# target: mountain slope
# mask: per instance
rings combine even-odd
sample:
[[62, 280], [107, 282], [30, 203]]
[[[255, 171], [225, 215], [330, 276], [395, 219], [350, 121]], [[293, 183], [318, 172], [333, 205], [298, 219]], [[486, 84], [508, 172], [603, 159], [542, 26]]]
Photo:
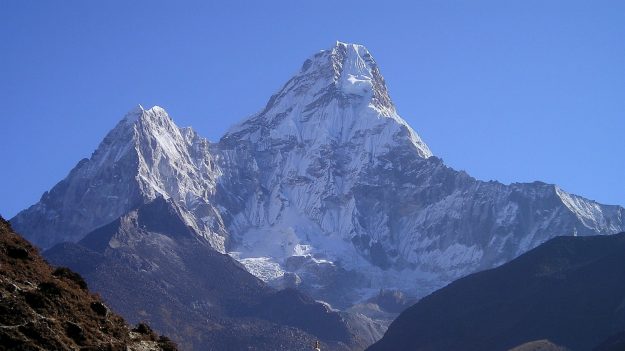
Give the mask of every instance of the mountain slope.
[[356, 337], [341, 315], [294, 290], [277, 292], [250, 274], [232, 258], [218, 252], [204, 239], [185, 223], [182, 212], [172, 201], [158, 197], [152, 201], [89, 234], [77, 244], [68, 243], [60, 244], [44, 253], [52, 263], [72, 267], [79, 271], [94, 289], [100, 293], [114, 308], [131, 321], [146, 320], [157, 330], [168, 333], [184, 349], [249, 350], [287, 350], [303, 348], [321, 339], [326, 350], [361, 349], [373, 341]]
[[463, 275], [502, 264], [557, 235], [581, 235], [612, 234], [625, 230], [625, 208], [598, 204], [546, 183], [512, 184], [480, 181], [444, 165], [398, 114], [376, 62], [364, 46], [338, 42], [332, 47], [308, 58], [298, 73], [270, 98], [264, 109], [231, 129], [218, 143], [210, 143], [188, 128], [178, 128], [161, 107], [134, 110], [111, 131], [90, 159], [83, 161], [36, 204], [11, 220], [15, 227], [37, 245], [46, 248], [63, 241], [76, 242], [95, 229], [160, 196], [175, 201], [186, 224], [220, 253], [230, 253], [255, 275], [276, 287], [296, 287], [341, 309], [375, 296], [382, 287], [402, 291], [418, 298]]
[[610, 336], [625, 329], [625, 233], [611, 236], [575, 237], [557, 237], [498, 268], [474, 274], [458, 280], [426, 297], [404, 312], [392, 323], [384, 337], [367, 350], [412, 350], [504, 350], [529, 341], [545, 339], [572, 350], [589, 350]]
[[53, 269], [41, 257], [35, 248], [12, 231], [10, 225], [0, 216], [0, 350], [133, 350], [137, 351], [160, 350], [175, 350], [176, 346], [163, 337], [158, 339], [145, 324], [131, 330], [122, 318], [109, 310], [96, 295], [89, 292], [85, 283], [80, 276], [65, 268]]
[[579, 235], [610, 234], [625, 230], [623, 207], [602, 205], [567, 193], [556, 186], [542, 183], [504, 185], [496, 182], [482, 182], [445, 166], [397, 114], [376, 62], [364, 46], [338, 42], [333, 48], [319, 52], [307, 60], [299, 72], [271, 99], [263, 110], [230, 130], [219, 142], [219, 164], [224, 174], [218, 183], [215, 200], [223, 207], [222, 215], [231, 239], [230, 250], [254, 273], [266, 280], [280, 285], [284, 273], [296, 274], [301, 289], [343, 308], [374, 294], [381, 288], [395, 288], [420, 296], [462, 275], [501, 264], [536, 246], [555, 235]]

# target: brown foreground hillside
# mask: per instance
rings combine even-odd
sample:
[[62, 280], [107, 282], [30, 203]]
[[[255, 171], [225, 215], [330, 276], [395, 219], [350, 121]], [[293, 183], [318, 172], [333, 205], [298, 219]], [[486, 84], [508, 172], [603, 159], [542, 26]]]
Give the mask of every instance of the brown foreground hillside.
[[0, 350], [132, 350], [139, 351], [164, 350], [176, 350], [176, 346], [166, 337], [158, 337], [147, 325], [141, 324], [132, 330], [121, 317], [110, 311], [98, 296], [89, 292], [86, 284], [81, 276], [65, 268], [54, 269], [40, 255], [37, 249], [13, 232], [9, 223], [0, 216]]

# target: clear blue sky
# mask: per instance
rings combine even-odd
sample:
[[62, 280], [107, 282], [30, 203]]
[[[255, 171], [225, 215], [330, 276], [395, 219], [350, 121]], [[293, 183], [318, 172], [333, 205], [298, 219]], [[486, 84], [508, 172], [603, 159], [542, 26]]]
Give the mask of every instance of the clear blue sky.
[[36, 202], [43, 192], [62, 179], [81, 158], [89, 156], [106, 133], [135, 104], [163, 106], [180, 126], [190, 125], [215, 142], [231, 125], [263, 107], [267, 100], [314, 52], [331, 46], [337, 40], [366, 44], [380, 65], [399, 112], [447, 164], [481, 179], [509, 182], [540, 180], [561, 185], [564, 189], [604, 203], [625, 205], [625, 1], [498, 1], [404, 1], [390, 5], [380, 1], [195, 1], [59, 1], [1, 0], [0, 5], [0, 123], [1, 129], [0, 214], [7, 217]]

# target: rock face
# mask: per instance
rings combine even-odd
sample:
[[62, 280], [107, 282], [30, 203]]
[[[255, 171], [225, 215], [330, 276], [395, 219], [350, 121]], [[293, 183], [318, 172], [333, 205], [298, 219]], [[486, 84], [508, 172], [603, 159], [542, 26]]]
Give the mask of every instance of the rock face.
[[218, 143], [209, 143], [187, 128], [177, 128], [161, 107], [134, 110], [112, 130], [89, 160], [82, 160], [68, 176], [42, 197], [41, 201], [12, 219], [13, 226], [42, 248], [64, 241], [78, 241], [89, 232], [160, 196], [176, 202], [187, 225], [220, 252], [229, 252], [253, 274], [277, 287], [296, 287], [343, 309], [377, 294], [380, 288], [396, 289], [418, 298], [468, 273], [500, 265], [555, 236], [610, 234], [625, 230], [625, 208], [603, 205], [568, 193], [554, 185], [539, 183], [505, 185], [497, 182], [482, 182], [444, 165], [397, 113], [375, 60], [363, 46], [338, 42], [333, 48], [314, 54], [277, 94], [273, 95], [263, 110], [231, 129]]
[[68, 241], [76, 242], [93, 230], [114, 220], [140, 205], [160, 196], [165, 196], [185, 206], [188, 224], [215, 247], [224, 251], [225, 232], [214, 207], [206, 200], [215, 187], [215, 182], [220, 173], [215, 167], [209, 143], [189, 128], [178, 128], [163, 109], [155, 107], [146, 111], [140, 106], [127, 114], [105, 138], [90, 158], [81, 160], [64, 180], [43, 195], [38, 203], [15, 216], [11, 221], [27, 238], [42, 248], [48, 248], [57, 243]]
[[112, 308], [131, 321], [146, 321], [157, 330], [168, 333], [185, 350], [290, 350], [303, 349], [320, 339], [326, 350], [361, 350], [376, 340], [371, 337], [365, 339], [351, 327], [343, 316], [295, 290], [276, 291], [248, 272], [236, 260], [215, 250], [210, 243], [185, 222], [182, 211], [173, 201], [158, 197], [91, 233], [77, 243], [65, 243], [57, 245], [44, 254], [54, 264], [75, 267], [93, 289], [99, 292]]
[[87, 290], [87, 286], [81, 276], [65, 268], [52, 269], [42, 258], [36, 249], [13, 232], [7, 221], [0, 217], [0, 350], [89, 350], [174, 351], [177, 347], [165, 337], [158, 338], [147, 325], [143, 324], [132, 330], [121, 317], [111, 311], [98, 297]]
[[506, 350], [525, 343], [519, 350], [536, 349], [541, 343], [534, 340], [546, 340], [565, 349], [574, 351], [593, 350], [611, 350], [611, 346], [617, 347], [622, 340], [622, 332], [625, 328], [625, 233], [609, 236], [577, 237], [557, 237], [497, 268], [473, 274], [458, 280], [424, 298], [401, 314], [390, 326], [383, 338], [367, 350], [371, 351], [388, 350], [434, 351], [439, 350]]

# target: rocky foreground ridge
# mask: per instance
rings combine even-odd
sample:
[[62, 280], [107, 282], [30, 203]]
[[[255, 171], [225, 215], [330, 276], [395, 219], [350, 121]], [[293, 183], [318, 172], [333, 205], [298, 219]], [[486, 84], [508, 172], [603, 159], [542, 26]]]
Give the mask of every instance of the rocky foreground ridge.
[[37, 250], [13, 231], [9, 223], [0, 217], [0, 350], [83, 350], [176, 351], [177, 346], [166, 337], [156, 335], [147, 324], [140, 324], [133, 328], [126, 323], [123, 318], [111, 311], [107, 305], [97, 295], [90, 292], [81, 276], [66, 268], [53, 268], [42, 258]]

